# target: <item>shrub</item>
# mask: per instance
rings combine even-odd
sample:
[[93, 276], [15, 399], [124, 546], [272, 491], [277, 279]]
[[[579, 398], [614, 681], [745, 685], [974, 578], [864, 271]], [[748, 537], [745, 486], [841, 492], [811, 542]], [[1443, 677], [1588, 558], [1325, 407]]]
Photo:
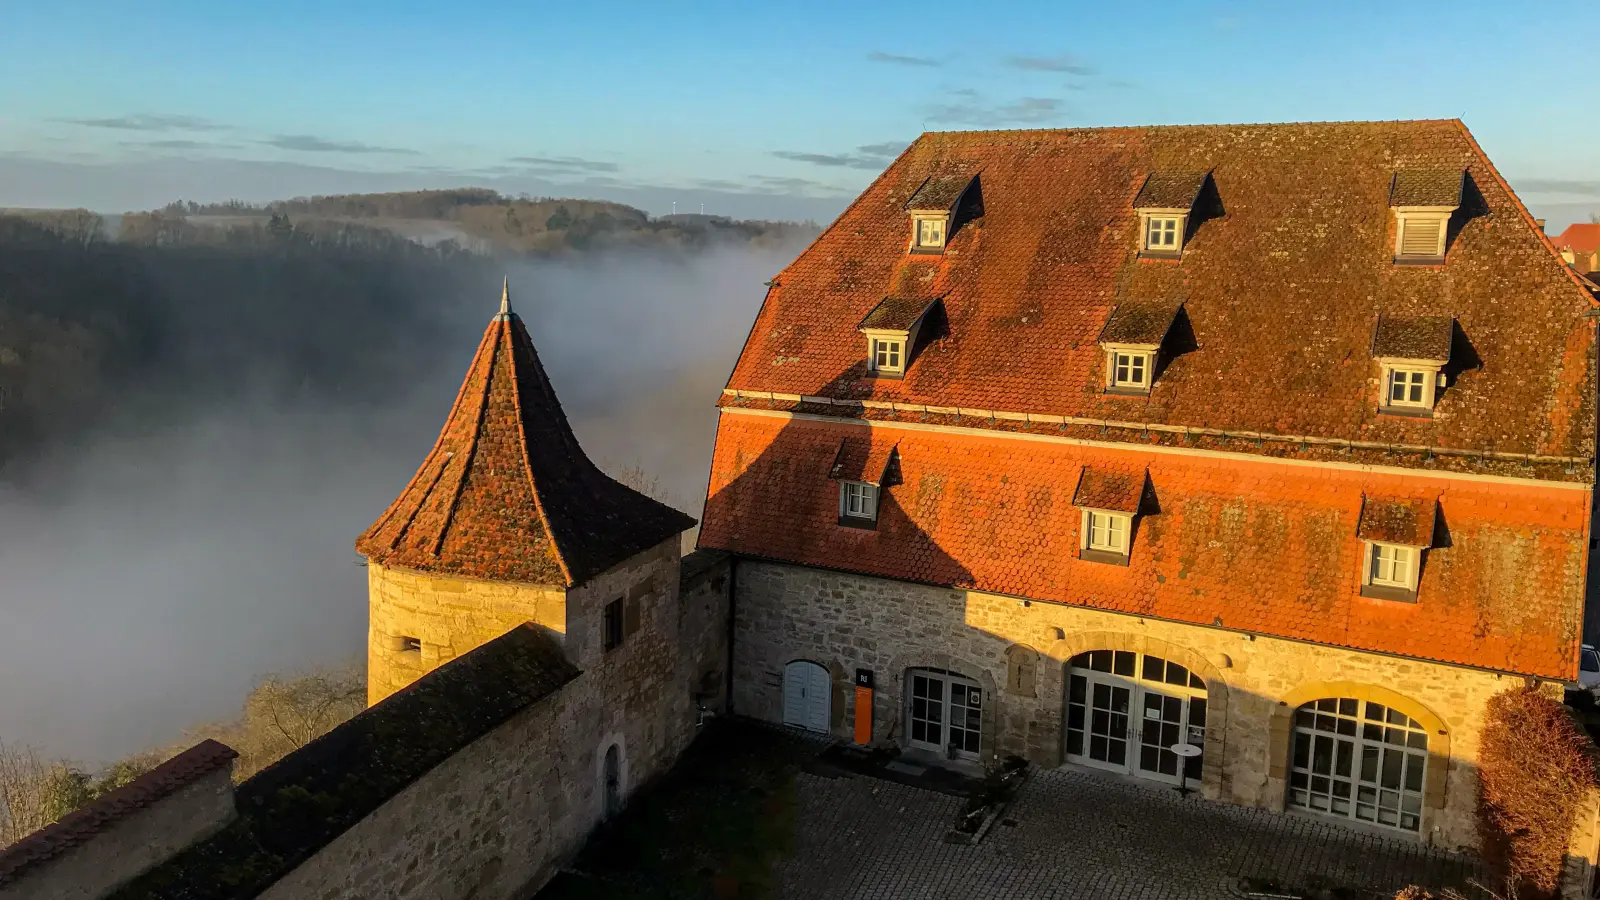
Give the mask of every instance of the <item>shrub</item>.
[[1548, 897], [1556, 891], [1580, 799], [1597, 784], [1590, 742], [1562, 705], [1529, 687], [1500, 693], [1488, 701], [1479, 757], [1480, 773], [1479, 825], [1486, 856], [1506, 872], [1509, 883]]

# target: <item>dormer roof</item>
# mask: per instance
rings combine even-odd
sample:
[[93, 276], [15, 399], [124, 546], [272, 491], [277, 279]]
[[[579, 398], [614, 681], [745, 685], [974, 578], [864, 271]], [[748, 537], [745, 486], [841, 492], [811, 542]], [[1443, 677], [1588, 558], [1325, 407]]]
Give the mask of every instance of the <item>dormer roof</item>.
[[1158, 300], [1135, 301], [1119, 304], [1112, 312], [1098, 338], [1099, 344], [1157, 348], [1163, 343], [1183, 304], [1180, 300]]
[[869, 435], [842, 438], [829, 471], [829, 478], [835, 480], [862, 482], [876, 486], [893, 485], [897, 471], [897, 443], [879, 439], [875, 440]]
[[1379, 317], [1373, 340], [1372, 357], [1383, 359], [1400, 359], [1435, 363], [1442, 365], [1449, 361], [1455, 320], [1449, 316], [1384, 316]]
[[1356, 535], [1363, 540], [1422, 547], [1431, 546], [1435, 532], [1438, 501], [1433, 498], [1423, 499], [1365, 496], [1363, 502]]
[[1394, 173], [1391, 183], [1389, 198], [1389, 207], [1455, 208], [1460, 206], [1465, 174], [1465, 170], [1458, 168], [1421, 168], [1399, 170]]
[[908, 200], [905, 207], [908, 212], [950, 212], [976, 176], [969, 171], [929, 176]]
[[1086, 466], [1082, 469], [1072, 504], [1077, 507], [1133, 514], [1139, 512], [1148, 476], [1144, 469], [1134, 472]]
[[892, 297], [884, 297], [863, 319], [858, 327], [863, 330], [908, 331], [938, 302], [938, 298]]
[[1188, 210], [1192, 208], [1209, 175], [1209, 172], [1154, 172], [1147, 177], [1133, 203], [1134, 209], [1171, 209]]
[[439, 438], [399, 497], [356, 542], [356, 551], [377, 564], [486, 579], [571, 587], [694, 526], [694, 519], [609, 478], [586, 457], [568, 423], [521, 318], [511, 310], [506, 289], [499, 312], [487, 327]]

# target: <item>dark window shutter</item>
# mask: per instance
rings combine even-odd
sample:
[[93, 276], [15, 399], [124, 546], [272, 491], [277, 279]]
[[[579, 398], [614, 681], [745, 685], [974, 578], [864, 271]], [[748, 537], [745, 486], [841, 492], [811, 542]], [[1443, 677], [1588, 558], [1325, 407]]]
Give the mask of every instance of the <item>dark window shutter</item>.
[[625, 601], [624, 614], [624, 636], [630, 636], [636, 633], [640, 626], [641, 613], [640, 609], [641, 605], [637, 597]]

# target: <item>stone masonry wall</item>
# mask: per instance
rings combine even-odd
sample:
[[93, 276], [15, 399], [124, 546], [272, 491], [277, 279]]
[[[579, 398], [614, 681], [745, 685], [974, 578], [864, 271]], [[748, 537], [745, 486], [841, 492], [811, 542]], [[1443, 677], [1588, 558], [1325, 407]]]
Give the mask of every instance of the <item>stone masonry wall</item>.
[[235, 815], [231, 766], [224, 765], [204, 775], [175, 792], [134, 811], [15, 881], [0, 885], [0, 900], [89, 900], [100, 897], [228, 823]]
[[[501, 583], [392, 568], [369, 562], [368, 705], [375, 703], [429, 671], [527, 621], [546, 627], [559, 642], [567, 630], [564, 588]], [[403, 650], [399, 641], [405, 637], [418, 638], [422, 644], [419, 650]]]
[[[564, 651], [584, 671], [576, 680], [449, 758], [338, 838], [262, 895], [273, 900], [309, 898], [401, 898], [471, 897], [482, 900], [525, 896], [544, 883], [577, 848], [604, 815], [604, 757], [609, 746], [618, 746], [624, 798], [669, 767], [695, 735], [695, 717], [681, 659], [699, 654], [698, 635], [679, 631], [678, 540], [674, 538], [576, 587], [567, 594]], [[606, 603], [619, 597], [635, 606], [637, 619], [620, 647], [602, 650], [601, 611]], [[492, 603], [499, 585], [483, 585], [483, 600]], [[471, 604], [472, 590], [458, 604]]]
[[851, 680], [857, 667], [875, 671], [874, 741], [901, 741], [906, 669], [926, 666], [950, 670], [981, 683], [987, 699], [982, 730], [986, 761], [1016, 753], [1045, 766], [1062, 762], [1066, 660], [1092, 649], [1136, 649], [1180, 662], [1207, 680], [1209, 706], [1202, 793], [1246, 805], [1283, 809], [1288, 717], [1299, 704], [1323, 696], [1359, 696], [1393, 704], [1429, 727], [1429, 782], [1421, 832], [1428, 842], [1447, 847], [1475, 846], [1476, 756], [1482, 710], [1488, 697], [1519, 682], [1488, 672], [1106, 612], [742, 559], [736, 569], [733, 710], [770, 721], [782, 721], [782, 667], [796, 658], [817, 662], [834, 674], [832, 733], [848, 739], [854, 715]]

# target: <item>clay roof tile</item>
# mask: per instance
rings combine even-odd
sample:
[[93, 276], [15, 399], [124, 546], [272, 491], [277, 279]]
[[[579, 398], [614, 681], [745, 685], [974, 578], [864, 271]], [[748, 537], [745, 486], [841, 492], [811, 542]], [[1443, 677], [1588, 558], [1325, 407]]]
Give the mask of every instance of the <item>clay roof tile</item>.
[[1406, 169], [1395, 172], [1392, 178], [1389, 201], [1390, 207], [1456, 207], [1460, 205], [1464, 179], [1464, 170], [1457, 168], [1428, 168], [1424, 169]]
[[1449, 361], [1455, 320], [1448, 316], [1384, 316], [1380, 317], [1375, 331], [1372, 354], [1376, 358], [1394, 358], [1445, 363]]

